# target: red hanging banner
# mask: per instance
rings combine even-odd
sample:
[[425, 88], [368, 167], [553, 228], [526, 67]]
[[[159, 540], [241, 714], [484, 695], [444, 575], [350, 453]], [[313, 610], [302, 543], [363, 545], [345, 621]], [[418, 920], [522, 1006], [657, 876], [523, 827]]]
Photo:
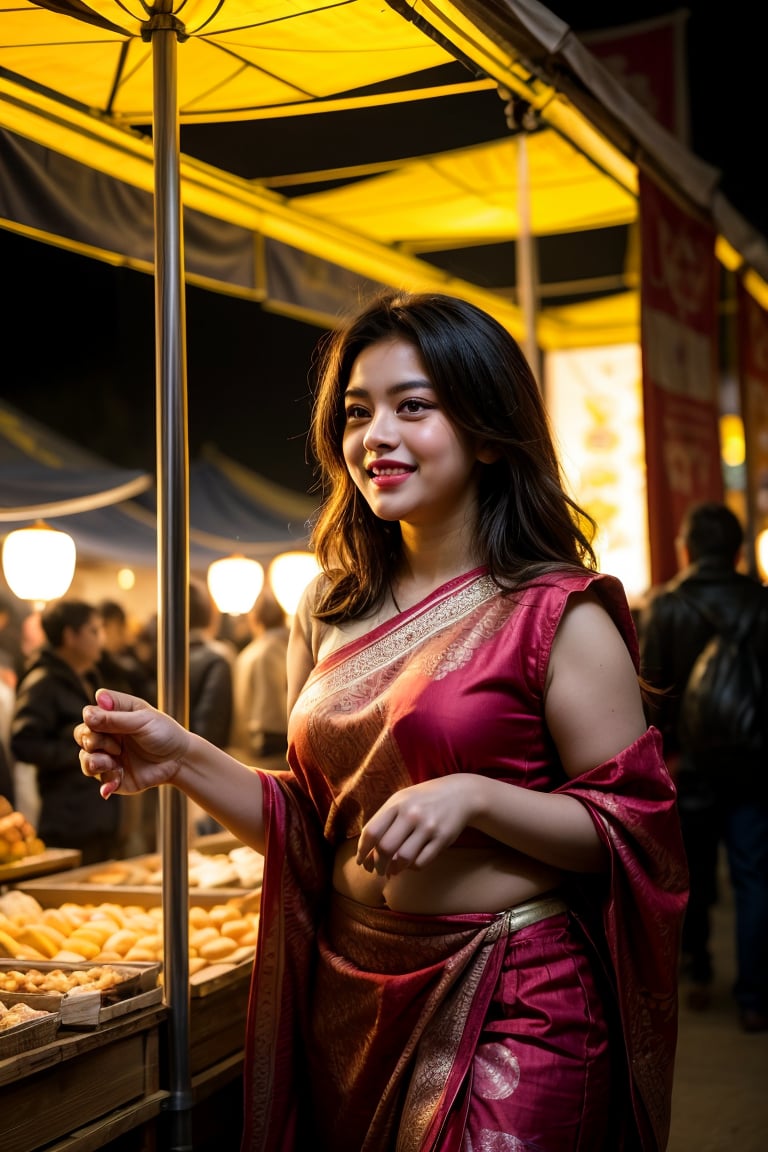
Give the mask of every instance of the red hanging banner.
[[737, 285], [738, 325], [738, 356], [745, 438], [747, 470], [747, 497], [749, 516], [755, 536], [768, 527], [768, 312], [749, 294], [740, 278]]
[[640, 178], [641, 269], [641, 339], [651, 573], [653, 584], [669, 579], [678, 569], [675, 540], [682, 517], [691, 504], [705, 500], [723, 500], [724, 493], [719, 436], [717, 299], [719, 269], [715, 256], [715, 230], [694, 220], [641, 171]]
[[687, 65], [685, 34], [689, 14], [684, 8], [655, 18], [579, 34], [589, 49], [622, 84], [625, 89], [663, 126], [685, 145], [689, 145], [689, 119]]

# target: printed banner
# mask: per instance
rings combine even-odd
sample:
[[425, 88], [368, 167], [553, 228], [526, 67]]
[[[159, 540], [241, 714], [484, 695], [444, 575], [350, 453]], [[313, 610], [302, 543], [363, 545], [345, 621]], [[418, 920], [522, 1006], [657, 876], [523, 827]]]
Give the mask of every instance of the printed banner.
[[719, 268], [715, 259], [715, 230], [694, 220], [641, 171], [640, 180], [641, 262], [641, 336], [651, 570], [652, 583], [669, 579], [678, 569], [675, 540], [683, 516], [689, 505], [704, 500], [724, 500], [719, 434], [717, 301]]
[[646, 476], [643, 428], [640, 348], [636, 343], [584, 349], [570, 349], [548, 352], [545, 363], [545, 392], [547, 408], [557, 440], [563, 471], [575, 500], [596, 520], [598, 528], [594, 546], [601, 570], [620, 577], [631, 603], [640, 598], [649, 585]]
[[737, 287], [738, 327], [738, 357], [746, 447], [748, 515], [755, 535], [768, 528], [768, 312], [749, 294], [740, 278]]
[[589, 49], [655, 119], [685, 145], [689, 144], [689, 116], [685, 29], [688, 13], [682, 9], [662, 16], [637, 23], [580, 34], [580, 38]]

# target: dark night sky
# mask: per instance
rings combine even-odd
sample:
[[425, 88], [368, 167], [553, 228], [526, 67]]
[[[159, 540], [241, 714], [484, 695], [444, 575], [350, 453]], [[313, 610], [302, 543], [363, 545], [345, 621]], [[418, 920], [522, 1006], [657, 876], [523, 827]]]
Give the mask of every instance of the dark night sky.
[[[153, 469], [155, 462], [154, 288], [149, 275], [112, 267], [0, 230], [0, 263], [5, 279], [3, 382], [0, 391], [4, 399], [121, 466]], [[253, 304], [192, 288], [187, 293], [187, 360], [190, 456], [209, 441], [245, 465], [279, 483], [305, 492], [313, 477], [304, 457], [309, 410], [308, 368], [321, 330], [267, 314]], [[687, 4], [692, 151], [723, 171], [723, 190], [736, 208], [768, 236], [768, 197], [762, 159], [755, 156], [756, 127], [762, 123], [763, 46], [768, 17], [764, 7], [731, 2], [726, 13], [709, 1]], [[628, 23], [679, 9], [681, 5], [660, 3], [586, 4], [561, 0], [549, 8], [579, 31], [615, 26], [619, 8], [622, 22]]]

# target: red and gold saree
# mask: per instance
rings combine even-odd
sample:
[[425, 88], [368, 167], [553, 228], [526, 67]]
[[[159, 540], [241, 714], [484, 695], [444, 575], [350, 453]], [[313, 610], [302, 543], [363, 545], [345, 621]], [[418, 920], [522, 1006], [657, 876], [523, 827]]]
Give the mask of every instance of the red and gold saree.
[[[592, 1152], [660, 1152], [666, 1146], [677, 1023], [676, 979], [679, 932], [687, 880], [671, 782], [653, 728], [621, 754], [572, 781], [565, 777], [543, 720], [543, 687], [552, 640], [569, 596], [592, 585], [637, 659], [634, 630], [621, 586], [610, 577], [578, 572], [545, 576], [512, 595], [503, 595], [482, 569], [449, 582], [420, 604], [334, 652], [315, 667], [290, 719], [291, 773], [263, 777], [267, 838], [260, 935], [248, 1019], [243, 1152]], [[330, 874], [334, 845], [357, 834], [364, 822], [393, 790], [452, 771], [484, 773], [516, 786], [571, 793], [588, 808], [611, 857], [608, 875], [568, 881], [557, 895], [567, 898], [530, 922], [519, 908], [496, 914], [417, 916], [364, 907], [331, 892]]]

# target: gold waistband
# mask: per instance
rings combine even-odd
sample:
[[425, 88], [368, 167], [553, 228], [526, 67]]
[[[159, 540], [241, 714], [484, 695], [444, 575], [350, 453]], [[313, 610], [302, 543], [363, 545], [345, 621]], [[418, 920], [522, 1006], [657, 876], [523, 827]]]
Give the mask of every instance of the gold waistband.
[[568, 910], [568, 904], [558, 893], [551, 893], [525, 902], [515, 906], [504, 913], [508, 926], [508, 931], [512, 933], [540, 921]]

